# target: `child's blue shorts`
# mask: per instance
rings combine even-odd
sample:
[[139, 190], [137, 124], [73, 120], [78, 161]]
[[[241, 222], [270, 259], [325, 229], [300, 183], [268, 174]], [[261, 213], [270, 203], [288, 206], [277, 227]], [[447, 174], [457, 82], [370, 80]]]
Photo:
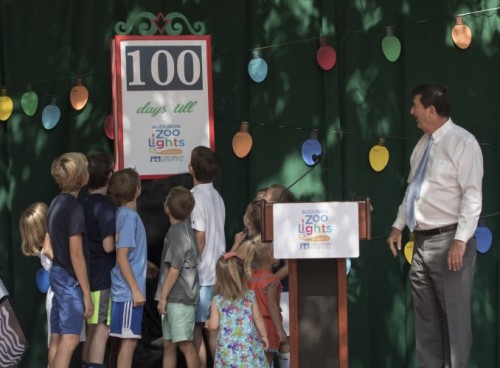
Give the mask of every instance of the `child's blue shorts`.
[[119, 302], [112, 301], [110, 325], [110, 336], [113, 336], [121, 338], [128, 338], [141, 339], [141, 332], [143, 312], [144, 306], [133, 307], [133, 301]]
[[65, 269], [57, 265], [53, 265], [50, 271], [50, 282], [54, 295], [52, 303], [51, 316], [51, 333], [62, 334], [73, 334], [80, 335], [82, 331], [82, 327], [84, 322], [83, 317], [84, 312], [83, 293], [77, 280]]

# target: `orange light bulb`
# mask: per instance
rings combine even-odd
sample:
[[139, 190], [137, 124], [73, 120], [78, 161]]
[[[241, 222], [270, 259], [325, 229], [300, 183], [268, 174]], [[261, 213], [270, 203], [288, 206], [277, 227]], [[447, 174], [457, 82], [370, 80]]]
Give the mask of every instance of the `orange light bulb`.
[[78, 111], [83, 109], [86, 105], [88, 100], [89, 94], [88, 89], [82, 84], [82, 80], [83, 79], [79, 78], [77, 80], [77, 84], [71, 89], [70, 96], [70, 101], [73, 108]]
[[236, 156], [240, 158], [243, 158], [247, 156], [252, 148], [253, 140], [251, 136], [248, 132], [248, 122], [243, 121], [240, 126], [240, 131], [235, 134], [232, 141], [233, 150]]
[[465, 49], [469, 47], [471, 43], [472, 39], [472, 33], [470, 29], [467, 25], [462, 22], [462, 17], [458, 16], [456, 19], [457, 24], [452, 28], [452, 38], [455, 45], [461, 49]]

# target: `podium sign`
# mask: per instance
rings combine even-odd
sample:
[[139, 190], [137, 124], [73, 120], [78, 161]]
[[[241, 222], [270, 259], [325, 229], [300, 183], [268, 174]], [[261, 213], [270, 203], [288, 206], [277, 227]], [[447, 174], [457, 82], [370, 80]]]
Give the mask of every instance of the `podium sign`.
[[115, 160], [118, 168], [135, 167], [142, 179], [152, 179], [188, 172], [191, 150], [195, 147], [201, 145], [214, 149], [214, 130], [213, 123], [211, 55], [210, 36], [116, 36], [112, 45], [112, 54], [113, 114], [115, 121]]
[[277, 203], [273, 205], [274, 256], [278, 259], [310, 259], [333, 258], [354, 258], [359, 257], [359, 226], [358, 215], [359, 207], [357, 202], [318, 202], [316, 203]]
[[363, 201], [353, 202], [287, 203], [277, 203], [273, 204], [262, 202], [262, 241], [267, 242], [274, 241], [275, 258], [288, 259], [289, 280], [291, 368], [312, 367], [348, 368], [347, 294], [346, 263], [345, 258], [359, 257], [359, 239], [371, 239], [371, 211], [370, 198]]

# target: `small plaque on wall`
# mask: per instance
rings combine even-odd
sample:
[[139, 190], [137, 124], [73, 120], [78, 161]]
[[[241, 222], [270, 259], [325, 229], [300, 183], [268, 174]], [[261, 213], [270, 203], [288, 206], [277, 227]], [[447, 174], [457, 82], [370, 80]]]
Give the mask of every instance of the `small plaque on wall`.
[[354, 258], [359, 257], [359, 243], [358, 202], [318, 202], [316, 203], [289, 203], [273, 204], [273, 211], [274, 254], [277, 259], [310, 259], [333, 258]]
[[213, 122], [211, 53], [210, 36], [115, 36], [112, 46], [113, 115], [115, 119], [115, 159], [118, 168], [133, 167], [138, 171], [142, 179], [154, 179], [188, 172], [191, 150], [195, 147], [201, 145], [214, 149], [214, 131]]

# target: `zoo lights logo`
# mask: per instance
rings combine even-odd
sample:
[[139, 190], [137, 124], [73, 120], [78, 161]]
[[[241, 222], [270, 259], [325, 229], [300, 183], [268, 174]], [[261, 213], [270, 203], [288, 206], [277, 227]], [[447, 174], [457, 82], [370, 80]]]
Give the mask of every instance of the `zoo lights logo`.
[[148, 140], [148, 144], [150, 152], [163, 155], [178, 155], [183, 153], [182, 147], [186, 146], [185, 145], [185, 140], [180, 137], [181, 135], [180, 126], [176, 125], [160, 125], [152, 127], [156, 129], [154, 129], [151, 136]]
[[298, 226], [298, 233], [300, 241], [317, 242], [328, 242], [330, 239], [330, 235], [333, 231], [333, 226], [329, 222], [328, 210], [302, 210], [302, 217], [300, 223], [296, 226]]

